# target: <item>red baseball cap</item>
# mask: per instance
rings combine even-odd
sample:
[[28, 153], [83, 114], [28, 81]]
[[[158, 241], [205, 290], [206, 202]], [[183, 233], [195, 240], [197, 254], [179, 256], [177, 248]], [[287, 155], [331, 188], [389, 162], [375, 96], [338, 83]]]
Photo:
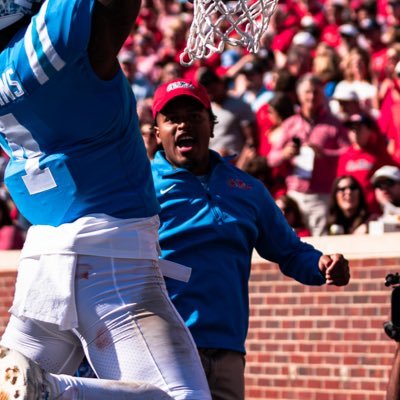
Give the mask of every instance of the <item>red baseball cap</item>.
[[159, 112], [172, 100], [179, 96], [188, 96], [193, 98], [200, 102], [206, 109], [211, 109], [210, 99], [204, 86], [193, 80], [179, 78], [163, 84], [158, 87], [154, 94], [152, 110], [154, 119]]

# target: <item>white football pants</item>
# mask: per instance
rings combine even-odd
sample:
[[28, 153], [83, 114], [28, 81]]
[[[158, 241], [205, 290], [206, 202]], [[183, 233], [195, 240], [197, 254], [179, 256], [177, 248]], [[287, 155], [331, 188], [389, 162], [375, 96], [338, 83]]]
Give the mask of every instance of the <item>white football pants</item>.
[[[79, 255], [77, 264], [75, 282], [75, 294], [79, 323], [78, 328], [70, 331], [60, 331], [56, 325], [29, 319], [24, 321], [12, 316], [1, 341], [2, 345], [16, 350], [40, 364], [56, 380], [60, 399], [70, 400], [169, 399], [211, 400], [211, 396], [196, 347], [186, 327], [168, 297], [163, 279], [156, 261], [111, 258]], [[71, 376], [79, 366], [85, 354], [99, 379], [80, 378]], [[136, 381], [149, 383], [154, 386], [149, 388], [121, 383]], [[30, 258], [29, 262], [38, 261]]]

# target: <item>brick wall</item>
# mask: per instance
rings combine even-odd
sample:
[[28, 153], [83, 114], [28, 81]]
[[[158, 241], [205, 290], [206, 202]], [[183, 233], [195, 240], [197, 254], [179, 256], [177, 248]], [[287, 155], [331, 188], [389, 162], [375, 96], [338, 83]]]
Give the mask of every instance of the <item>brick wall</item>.
[[[346, 288], [304, 286], [282, 275], [276, 265], [263, 261], [256, 254], [253, 260], [250, 288], [251, 318], [247, 344], [246, 387], [246, 400], [384, 400], [387, 381], [394, 350], [394, 343], [383, 334], [382, 323], [389, 319], [391, 288], [385, 287], [384, 280], [388, 273], [400, 272], [400, 234], [387, 234], [380, 237], [362, 237], [310, 238], [310, 242], [326, 253], [343, 252], [351, 261], [352, 280]], [[17, 252], [0, 252], [0, 334], [2, 333], [8, 318], [7, 310], [11, 303], [14, 287]]]
[[247, 344], [246, 400], [264, 399], [329, 400], [384, 400], [388, 374], [394, 351], [394, 344], [385, 334], [382, 328], [383, 322], [389, 319], [391, 289], [384, 286], [384, 279], [388, 272], [400, 272], [400, 258], [372, 258], [351, 261], [352, 273], [351, 283], [346, 288], [304, 286], [282, 275], [276, 265], [260, 263], [253, 264], [251, 284], [251, 318]]
[[14, 292], [14, 285], [16, 276], [16, 272], [13, 270], [7, 270], [1, 271], [0, 269], [0, 336], [4, 330], [9, 317], [8, 310], [11, 305]]

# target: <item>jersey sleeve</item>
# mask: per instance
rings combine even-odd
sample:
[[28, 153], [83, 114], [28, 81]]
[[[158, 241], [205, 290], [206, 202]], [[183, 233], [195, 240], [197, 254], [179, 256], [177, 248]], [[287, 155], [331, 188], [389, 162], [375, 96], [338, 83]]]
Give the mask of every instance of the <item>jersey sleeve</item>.
[[90, 37], [92, 12], [94, 7], [95, 0], [47, 0], [43, 4], [38, 14], [33, 17], [25, 36], [25, 46], [29, 55], [37, 58], [40, 65], [44, 70], [50, 65], [54, 68], [60, 67], [61, 64], [72, 62], [84, 52], [87, 50]]

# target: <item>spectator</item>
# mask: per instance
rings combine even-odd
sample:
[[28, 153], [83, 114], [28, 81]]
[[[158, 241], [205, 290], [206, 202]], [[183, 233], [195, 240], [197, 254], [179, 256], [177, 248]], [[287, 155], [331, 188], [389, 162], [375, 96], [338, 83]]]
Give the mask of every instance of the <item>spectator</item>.
[[249, 158], [243, 163], [243, 167], [241, 169], [250, 175], [256, 178], [262, 182], [267, 189], [268, 189], [274, 185], [274, 181], [271, 173], [271, 169], [269, 167], [265, 157], [257, 155], [257, 156]]
[[310, 33], [318, 42], [320, 35], [321, 31], [321, 27], [318, 26], [316, 21], [313, 17], [309, 15], [306, 15], [302, 17], [300, 22], [301, 30]]
[[375, 196], [381, 208], [383, 218], [392, 215], [400, 216], [400, 168], [396, 166], [392, 166], [386, 165], [377, 170], [372, 177], [372, 182], [375, 189]]
[[278, 207], [280, 208], [288, 223], [296, 233], [300, 237], [306, 237], [311, 236], [311, 232], [306, 226], [304, 220], [303, 215], [296, 201], [289, 196], [284, 194], [278, 197], [275, 201]]
[[137, 102], [137, 107], [140, 129], [146, 150], [149, 160], [152, 160], [156, 151], [157, 151], [158, 147], [156, 136], [154, 132], [154, 121], [152, 115], [152, 99], [148, 99]]
[[332, 97], [333, 93], [338, 82], [342, 79], [342, 75], [340, 67], [340, 59], [334, 48], [322, 43], [317, 46], [315, 55], [312, 66], [312, 71], [324, 84], [324, 90], [325, 94], [328, 99]]
[[158, 48], [158, 43], [155, 38], [157, 32], [143, 32], [139, 30], [133, 34], [132, 44], [125, 50], [132, 51], [132, 49], [134, 53], [135, 63], [134, 67], [136, 75], [140, 78], [153, 84], [154, 75], [154, 71], [158, 58], [157, 50]]
[[294, 9], [288, 4], [282, 3], [278, 3], [275, 13], [271, 16], [270, 30], [273, 32], [271, 44], [271, 49], [274, 53], [276, 57], [277, 67], [281, 68], [284, 66], [286, 58], [286, 54], [291, 44], [292, 39], [297, 32], [300, 24], [300, 20]]
[[327, 22], [326, 18], [323, 4], [318, 0], [289, 0], [288, 3], [293, 9], [300, 19], [301, 21], [305, 17], [311, 17], [318, 28], [320, 30], [325, 26]]
[[223, 156], [232, 155], [240, 157], [240, 154], [246, 147], [252, 149], [251, 153], [254, 157], [257, 144], [257, 134], [255, 116], [248, 104], [242, 100], [234, 97], [229, 94], [226, 82], [210, 69], [203, 69], [199, 71], [198, 80], [206, 89], [211, 101], [213, 113], [217, 116], [217, 123], [214, 130], [214, 136], [210, 142], [210, 148], [218, 152]]
[[386, 88], [385, 94], [380, 107], [380, 116], [378, 120], [380, 128], [387, 138], [388, 142], [388, 151], [397, 163], [400, 163], [400, 60], [395, 67], [394, 75], [391, 79], [382, 82], [382, 89], [385, 84]]
[[323, 84], [315, 75], [307, 74], [298, 80], [297, 89], [297, 94], [300, 104], [299, 113], [285, 120], [282, 125], [282, 134], [279, 140], [272, 145], [268, 158], [269, 166], [277, 167], [285, 163], [290, 162], [290, 170], [286, 179], [286, 183], [288, 190], [288, 195], [296, 200], [305, 217], [306, 223], [313, 235], [321, 235], [326, 225], [327, 206], [329, 195], [336, 173], [338, 156], [344, 152], [349, 145], [347, 131], [340, 121], [329, 112], [323, 90]]
[[341, 43], [342, 39], [340, 34], [339, 27], [346, 22], [348, 22], [350, 17], [348, 4], [346, 0], [327, 0], [325, 3], [325, 15], [327, 20], [327, 24], [322, 27], [320, 38], [321, 42], [333, 47], [334, 49], [338, 48]]
[[126, 50], [122, 50], [118, 56], [122, 71], [128, 80], [131, 86], [136, 98], [138, 101], [146, 99], [152, 97], [154, 90], [152, 83], [146, 78], [136, 71], [136, 65], [134, 52]]
[[158, 147], [157, 140], [154, 130], [153, 124], [149, 122], [144, 122], [146, 123], [142, 123], [140, 127], [146, 150], [149, 160], [153, 159]]
[[12, 250], [21, 249], [24, 241], [22, 233], [18, 227], [13, 223], [7, 201], [0, 196], [0, 250]]
[[240, 72], [244, 77], [244, 91], [240, 94], [240, 98], [244, 101], [251, 106], [253, 112], [255, 113], [272, 98], [273, 94], [270, 90], [268, 90], [264, 83], [264, 73], [266, 72], [263, 64], [260, 60], [256, 60], [244, 64]]
[[359, 114], [363, 113], [363, 108], [360, 102], [360, 100], [357, 94], [351, 87], [344, 85], [339, 86], [337, 85], [330, 101], [329, 102], [329, 106], [332, 113], [336, 116], [343, 122], [348, 120], [352, 115]]
[[296, 46], [298, 47], [305, 48], [305, 50], [314, 50], [317, 44], [317, 41], [314, 35], [313, 35], [309, 32], [301, 30], [293, 37], [292, 42], [292, 46]]
[[276, 92], [283, 92], [290, 97], [293, 104], [297, 104], [298, 102], [296, 91], [297, 77], [289, 72], [286, 68], [275, 70], [273, 74], [274, 85], [272, 90]]
[[343, 58], [347, 57], [351, 50], [359, 47], [358, 42], [359, 32], [357, 28], [351, 23], [346, 23], [338, 27], [341, 39], [339, 46], [335, 47], [340, 57]]
[[387, 115], [385, 115], [382, 108], [382, 104], [393, 89], [396, 83], [396, 77], [397, 79], [396, 70], [396, 66], [400, 59], [400, 43], [395, 43], [397, 44], [392, 45], [386, 49], [386, 53], [384, 69], [382, 73], [382, 77], [381, 82], [379, 86], [378, 96], [378, 100], [380, 105], [380, 118], [386, 121], [388, 120]]
[[161, 69], [160, 73], [159, 82], [161, 84], [177, 78], [183, 76], [183, 69], [181, 65], [178, 62], [174, 61], [168, 61], [161, 65]]
[[347, 89], [355, 92], [365, 113], [373, 114], [376, 118], [378, 115], [378, 105], [377, 88], [373, 84], [371, 80], [369, 55], [365, 51], [358, 48], [353, 48], [343, 60], [342, 64], [344, 79], [337, 84], [336, 88], [338, 91]]
[[[282, 135], [282, 126], [283, 122], [294, 114], [294, 105], [289, 95], [282, 92], [276, 92], [273, 98], [269, 101], [267, 110], [270, 123], [270, 128], [260, 135], [259, 144], [259, 154], [267, 157], [272, 146], [279, 141]], [[273, 196], [274, 197], [287, 192], [286, 184], [285, 180], [287, 175], [290, 170], [290, 163], [286, 162], [272, 168], [270, 167], [272, 180], [268, 188]]]
[[371, 17], [366, 17], [359, 22], [360, 30], [366, 43], [366, 50], [368, 51], [370, 63], [370, 69], [372, 81], [376, 85], [382, 82], [384, 75], [383, 73], [385, 68], [386, 56], [387, 47], [382, 41], [382, 29], [381, 25], [376, 20]]
[[[214, 400], [244, 400], [245, 341], [248, 327], [248, 285], [251, 257], [254, 248], [263, 257], [279, 264], [282, 272], [304, 284], [318, 285], [324, 283], [339, 285], [347, 284], [349, 277], [347, 261], [340, 255], [331, 256], [323, 255], [308, 244], [301, 242], [261, 182], [235, 167], [216, 153], [208, 149], [214, 123], [211, 107], [205, 88], [185, 79], [162, 85], [156, 90], [153, 106], [156, 133], [165, 150], [156, 154], [152, 164], [155, 187], [161, 207], [160, 243], [162, 250], [162, 258], [192, 267], [190, 282], [180, 284], [166, 278], [169, 295], [191, 331], [200, 353]], [[218, 301], [209, 293], [219, 293]]]
[[[162, 18], [160, 21], [160, 28], [164, 33], [162, 40], [158, 49], [158, 56], [160, 61], [171, 60], [179, 62], [180, 55], [185, 47], [186, 43], [185, 40], [187, 35], [188, 25], [185, 21], [182, 15], [175, 15], [174, 18], [169, 18], [166, 22], [162, 22]], [[166, 3], [175, 3], [168, 0]]]
[[386, 23], [388, 27], [392, 27], [391, 26], [395, 27], [400, 25], [400, 1], [398, 0], [388, 0], [387, 3], [387, 10]]
[[349, 130], [349, 137], [351, 144], [347, 151], [339, 156], [337, 176], [346, 175], [351, 175], [356, 178], [362, 187], [370, 212], [380, 213], [380, 208], [376, 201], [373, 187], [371, 181], [372, 174], [383, 165], [395, 165], [394, 161], [387, 151], [386, 147], [387, 143], [384, 137], [380, 132], [376, 123], [369, 115], [353, 114], [345, 123]]
[[[152, 0], [147, 0], [149, 1], [144, 1], [137, 20], [137, 32], [139, 32], [143, 35], [150, 35], [153, 39], [155, 43], [160, 43], [163, 36], [162, 32], [157, 25], [160, 11], [153, 3]], [[137, 45], [136, 40], [133, 45], [135, 46]]]
[[277, 142], [282, 134], [282, 123], [288, 118], [295, 114], [294, 105], [290, 96], [283, 92], [276, 92], [272, 98], [268, 103], [268, 110], [267, 110], [270, 122], [270, 128], [264, 132], [260, 132], [259, 145], [259, 153], [262, 155], [268, 155], [271, 148], [271, 143]]
[[311, 72], [312, 66], [313, 57], [312, 53], [310, 49], [304, 46], [291, 46], [287, 53], [287, 55], [284, 67], [288, 70], [290, 74], [294, 76], [298, 79], [305, 74]]
[[350, 175], [344, 175], [337, 178], [332, 185], [332, 189], [328, 211], [326, 232], [330, 235], [347, 234], [364, 234], [368, 233], [368, 223], [372, 218], [371, 214], [368, 209], [363, 193], [362, 187], [354, 177]]

